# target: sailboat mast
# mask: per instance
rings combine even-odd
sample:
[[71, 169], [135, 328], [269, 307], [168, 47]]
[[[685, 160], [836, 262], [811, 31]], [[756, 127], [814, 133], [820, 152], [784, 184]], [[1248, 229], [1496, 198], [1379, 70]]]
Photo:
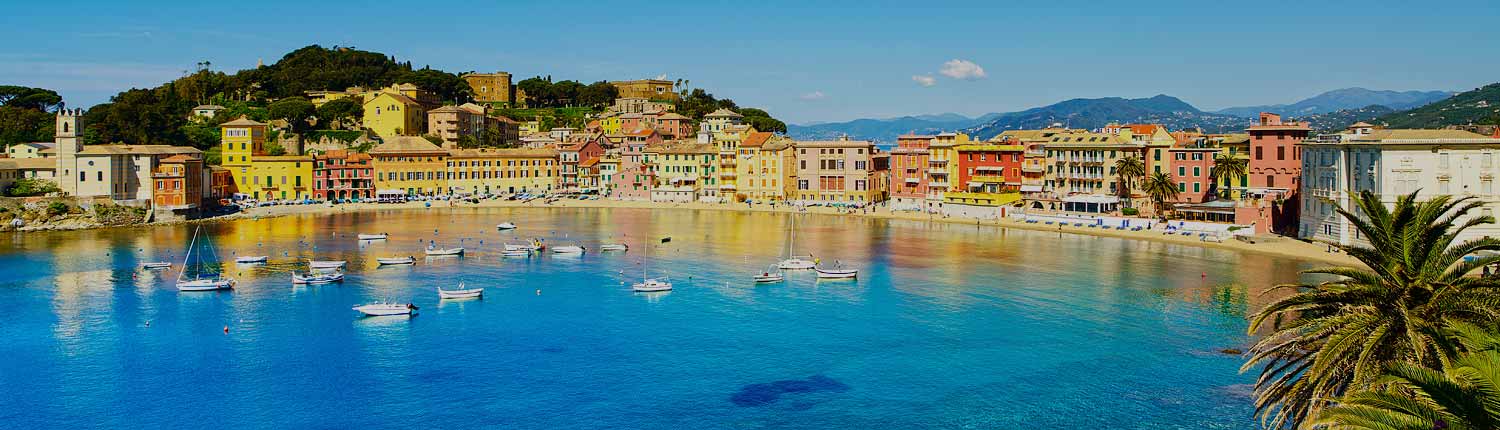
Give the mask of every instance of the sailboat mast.
[[[194, 232], [187, 252], [185, 256], [182, 270], [179, 272], [179, 276], [177, 280], [180, 283], [184, 274], [189, 270], [189, 264], [191, 257], [192, 251], [195, 246], [199, 227], [195, 226]], [[195, 278], [196, 280], [196, 273]]]

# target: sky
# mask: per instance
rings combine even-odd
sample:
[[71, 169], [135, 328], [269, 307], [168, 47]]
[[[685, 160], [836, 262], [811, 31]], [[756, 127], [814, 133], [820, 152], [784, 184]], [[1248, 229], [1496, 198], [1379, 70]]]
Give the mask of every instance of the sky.
[[537, 75], [588, 82], [668, 76], [745, 106], [762, 107], [789, 124], [952, 112], [969, 115], [1022, 110], [1071, 98], [1176, 96], [1202, 109], [1292, 102], [1332, 89], [1351, 87], [1392, 90], [1467, 90], [1500, 80], [1500, 9], [1491, 0], [1430, 2], [1394, 1], [1233, 2], [1178, 1], [1078, 2], [1068, 0], [943, 2], [805, 1], [496, 2], [480, 5], [402, 1], [148, 1], [7, 1], [0, 38], [0, 84], [56, 89], [71, 107], [92, 106], [127, 88], [157, 86], [208, 60], [214, 69], [231, 72], [274, 62], [288, 52], [308, 45], [351, 46], [448, 71], [508, 71], [518, 80]]

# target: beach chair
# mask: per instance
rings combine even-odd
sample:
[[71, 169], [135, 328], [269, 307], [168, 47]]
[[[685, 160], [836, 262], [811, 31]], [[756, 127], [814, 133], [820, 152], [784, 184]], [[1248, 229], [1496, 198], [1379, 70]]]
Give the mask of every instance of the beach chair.
[[1049, 220], [1044, 222], [1045, 225], [1053, 225], [1054, 223], [1054, 222]]

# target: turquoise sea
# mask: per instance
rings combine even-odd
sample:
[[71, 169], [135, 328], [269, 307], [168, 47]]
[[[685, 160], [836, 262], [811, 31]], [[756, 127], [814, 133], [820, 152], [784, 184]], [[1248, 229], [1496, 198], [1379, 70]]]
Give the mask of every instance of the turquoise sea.
[[[954, 224], [783, 214], [641, 209], [500, 209], [446, 208], [244, 220], [202, 224], [224, 262], [236, 255], [270, 254], [270, 264], [257, 267], [223, 266], [240, 284], [229, 292], [181, 293], [171, 287], [193, 229], [190, 225], [0, 236], [0, 340], [0, 428], [272, 429], [291, 428], [703, 429], [1072, 429], [1256, 429], [1249, 394], [1253, 376], [1238, 373], [1242, 358], [1217, 352], [1247, 345], [1245, 315], [1268, 300], [1259, 294], [1275, 283], [1295, 281], [1304, 263], [1259, 255], [1150, 242]], [[811, 272], [792, 272], [782, 284], [754, 285], [749, 278], [782, 257], [793, 216], [798, 227], [797, 250], [862, 269], [856, 281], [816, 281]], [[515, 260], [498, 255], [503, 241], [541, 237], [549, 244], [577, 243], [591, 250], [581, 257], [544, 256]], [[292, 286], [288, 274], [312, 258], [349, 260], [346, 281], [336, 285]], [[414, 302], [421, 310], [412, 318], [361, 318], [350, 307], [383, 298]], [[626, 283], [641, 279], [643, 258], [651, 276], [670, 275], [676, 290], [652, 295], [632, 293]], [[487, 288], [482, 301], [440, 302], [434, 289], [460, 283]], [[421, 252], [428, 240], [469, 249], [465, 257], [423, 259]], [[418, 255], [415, 267], [377, 267], [375, 257]], [[140, 261], [174, 260], [172, 271], [138, 271]], [[626, 253], [596, 252], [604, 242], [630, 242]], [[388, 232], [388, 241], [359, 244], [359, 233]], [[502, 220], [520, 225], [513, 233], [493, 229]]]

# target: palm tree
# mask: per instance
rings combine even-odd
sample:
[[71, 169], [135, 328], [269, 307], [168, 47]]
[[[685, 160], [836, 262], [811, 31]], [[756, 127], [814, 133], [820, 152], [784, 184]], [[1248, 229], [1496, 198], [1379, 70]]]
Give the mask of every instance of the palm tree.
[[1176, 200], [1179, 193], [1178, 185], [1165, 173], [1157, 172], [1148, 179], [1144, 185], [1144, 190], [1151, 200], [1158, 216], [1165, 220], [1166, 218], [1166, 212], [1169, 208], [1169, 202]]
[[1440, 196], [1418, 203], [1415, 193], [1400, 197], [1389, 210], [1377, 195], [1365, 190], [1355, 200], [1355, 213], [1341, 207], [1337, 211], [1369, 242], [1369, 246], [1338, 246], [1343, 251], [1363, 263], [1367, 269], [1343, 267], [1318, 268], [1303, 273], [1338, 277], [1321, 283], [1281, 285], [1271, 291], [1290, 289], [1297, 293], [1271, 303], [1252, 317], [1248, 331], [1253, 334], [1268, 326], [1272, 331], [1250, 349], [1251, 356], [1241, 371], [1259, 368], [1256, 390], [1257, 415], [1272, 428], [1300, 426], [1348, 391], [1370, 389], [1390, 366], [1404, 362], [1440, 370], [1452, 361], [1457, 347], [1443, 334], [1446, 322], [1481, 322], [1500, 318], [1500, 281], [1491, 277], [1465, 276], [1500, 260], [1500, 254], [1465, 260], [1465, 256], [1500, 249], [1500, 240], [1485, 237], [1457, 243], [1456, 239], [1466, 228], [1495, 222], [1489, 215], [1469, 216], [1483, 204], [1471, 197]]
[[1346, 395], [1339, 404], [1322, 411], [1311, 424], [1325, 426], [1330, 429], [1500, 429], [1500, 347], [1500, 334], [1471, 325], [1459, 323], [1449, 327], [1468, 352], [1462, 353], [1441, 372], [1409, 363], [1399, 363], [1392, 366], [1378, 388]]
[[1248, 168], [1248, 164], [1247, 160], [1235, 157], [1230, 154], [1221, 152], [1215, 155], [1214, 160], [1214, 165], [1210, 170], [1209, 175], [1215, 183], [1222, 183], [1227, 184], [1224, 194], [1225, 199], [1230, 196], [1233, 182], [1246, 176]]
[[1144, 164], [1140, 158], [1133, 155], [1129, 155], [1116, 160], [1115, 165], [1116, 174], [1118, 179], [1121, 183], [1120, 195], [1125, 197], [1128, 202], [1132, 194], [1131, 190], [1133, 189], [1136, 182], [1146, 177], [1147, 173]]

